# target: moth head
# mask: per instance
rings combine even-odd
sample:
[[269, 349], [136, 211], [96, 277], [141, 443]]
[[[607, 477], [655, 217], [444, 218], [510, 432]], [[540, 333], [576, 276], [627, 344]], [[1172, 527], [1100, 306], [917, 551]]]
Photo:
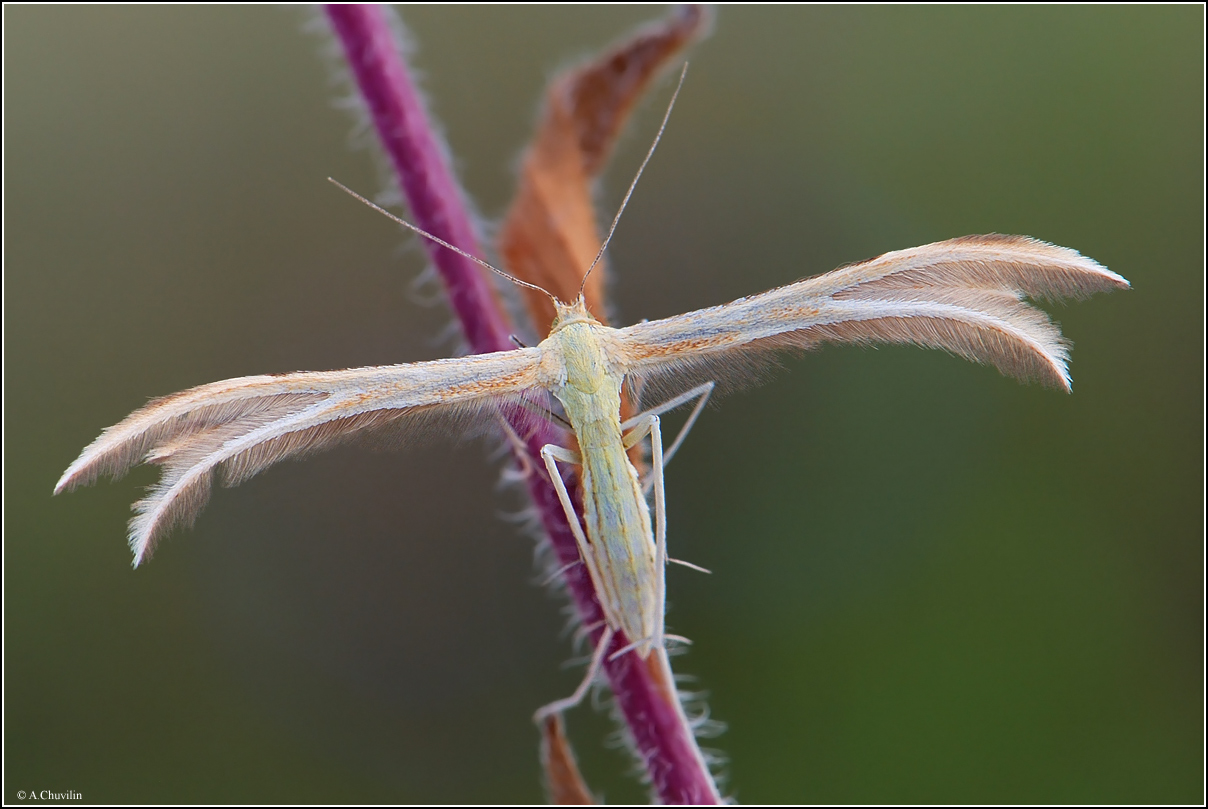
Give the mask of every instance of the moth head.
[[561, 302], [556, 299], [553, 299], [556, 314], [550, 326], [549, 333], [552, 334], [568, 325], [574, 323], [585, 322], [598, 323], [597, 319], [589, 312], [584, 296], [581, 292], [573, 303], [567, 304]]

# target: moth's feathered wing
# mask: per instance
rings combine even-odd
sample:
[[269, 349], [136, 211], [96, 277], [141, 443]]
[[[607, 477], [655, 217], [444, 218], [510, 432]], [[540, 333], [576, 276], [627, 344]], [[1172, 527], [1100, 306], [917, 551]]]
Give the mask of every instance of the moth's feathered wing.
[[1130, 286], [1125, 279], [1073, 250], [1026, 237], [991, 235], [958, 238], [891, 253], [728, 304], [620, 329], [631, 374], [643, 381], [693, 371], [711, 374], [743, 373], [743, 364], [754, 355], [782, 348], [808, 348], [822, 342], [907, 343], [944, 349], [968, 359], [993, 365], [1005, 374], [1069, 390], [1068, 344], [1044, 312], [1026, 303], [1024, 297], [1059, 299]]
[[234, 486], [279, 460], [326, 448], [346, 438], [411, 417], [425, 415], [473, 415], [524, 393], [535, 385], [538, 349], [522, 350], [403, 365], [239, 378], [205, 385], [151, 402], [99, 436], [66, 471], [54, 489], [56, 493], [93, 482], [101, 473], [118, 477], [140, 461], [162, 465], [162, 478], [134, 508], [137, 515], [131, 520], [129, 538], [136, 565], [147, 556], [156, 541], [174, 525], [192, 520], [208, 500], [214, 471], [219, 472], [224, 485]]

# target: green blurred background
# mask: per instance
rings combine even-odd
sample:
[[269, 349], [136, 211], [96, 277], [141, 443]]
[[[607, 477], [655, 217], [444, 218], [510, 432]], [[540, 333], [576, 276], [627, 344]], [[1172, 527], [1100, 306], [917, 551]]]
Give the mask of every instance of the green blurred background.
[[[729, 792], [743, 802], [1202, 802], [1203, 743], [1203, 8], [725, 8], [700, 46], [667, 134], [620, 227], [612, 254], [614, 302], [622, 323], [709, 306], [890, 250], [971, 233], [1023, 233], [1080, 250], [1130, 279], [1136, 290], [1050, 308], [1074, 343], [1072, 396], [1021, 384], [936, 351], [830, 348], [793, 360], [766, 385], [728, 398], [706, 413], [668, 475], [671, 549], [716, 574], [671, 570], [669, 628], [697, 642], [676, 668], [698, 675], [728, 733], [708, 743], [729, 754]], [[22, 790], [77, 790], [88, 802], [513, 802], [542, 800], [531, 711], [575, 686], [558, 602], [533, 584], [532, 543], [497, 516], [515, 508], [481, 442], [439, 443], [396, 454], [344, 449], [276, 468], [236, 490], [219, 490], [193, 530], [176, 533], [135, 573], [123, 539], [129, 506], [155, 471], [51, 499], [53, 482], [86, 443], [152, 396], [235, 375], [421, 360], [446, 355], [448, 314], [410, 286], [425, 264], [413, 241], [330, 186], [328, 174], [366, 192], [380, 187], [368, 151], [357, 149], [316, 17], [279, 8], [6, 8], [5, 357], [5, 802]], [[466, 187], [489, 224], [504, 211], [546, 79], [660, 12], [652, 8], [460, 8], [405, 9], [419, 70]], [[588, 781], [612, 802], [646, 800], [623, 753], [607, 747], [608, 719], [581, 707], [568, 720]], [[612, 211], [648, 143], [671, 88], [665, 80], [641, 109], [601, 189], [604, 211]]]

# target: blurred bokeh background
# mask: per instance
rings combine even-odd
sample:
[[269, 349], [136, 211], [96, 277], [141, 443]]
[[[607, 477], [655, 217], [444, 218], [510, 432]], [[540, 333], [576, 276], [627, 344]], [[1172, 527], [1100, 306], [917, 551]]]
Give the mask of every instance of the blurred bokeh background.
[[[622, 323], [726, 301], [889, 250], [971, 233], [1022, 233], [1078, 249], [1132, 280], [1134, 291], [1049, 309], [1074, 343], [1072, 396], [1021, 384], [936, 351], [832, 348], [791, 360], [767, 385], [727, 398], [706, 413], [668, 475], [671, 549], [716, 573], [671, 569], [669, 628], [696, 640], [677, 668], [698, 675], [728, 733], [707, 743], [729, 754], [729, 792], [744, 802], [1199, 803], [1203, 798], [1203, 8], [725, 8], [700, 46], [669, 128], [613, 242], [611, 291]], [[446, 355], [448, 314], [411, 287], [425, 263], [414, 242], [324, 181], [330, 175], [366, 192], [380, 188], [369, 152], [352, 148], [352, 118], [334, 104], [343, 93], [306, 11], [254, 8], [5, 8], [5, 802], [24, 789], [77, 790], [88, 802], [514, 802], [542, 800], [531, 711], [577, 683], [557, 601], [533, 583], [532, 544], [498, 516], [517, 507], [480, 441], [437, 443], [395, 454], [346, 449], [278, 467], [235, 490], [218, 490], [194, 529], [172, 535], [149, 565], [132, 573], [124, 539], [129, 507], [154, 471], [51, 499], [53, 482], [86, 443], [151, 397], [234, 375], [413, 361]], [[405, 8], [430, 106], [447, 132], [462, 180], [488, 224], [504, 211], [545, 81], [559, 68], [623, 35], [657, 8]], [[581, 707], [567, 720], [589, 782], [612, 802], [646, 800], [623, 752], [607, 747], [608, 718]], [[609, 216], [650, 140], [671, 88], [664, 80], [639, 112], [600, 192]]]

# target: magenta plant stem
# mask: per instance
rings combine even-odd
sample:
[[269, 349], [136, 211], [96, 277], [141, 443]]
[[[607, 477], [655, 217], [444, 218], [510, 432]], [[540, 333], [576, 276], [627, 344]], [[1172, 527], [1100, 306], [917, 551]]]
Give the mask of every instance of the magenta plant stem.
[[[392, 163], [416, 225], [472, 254], [481, 255], [464, 199], [399, 50], [385, 10], [376, 5], [329, 5], [325, 7], [383, 145]], [[611, 687], [660, 802], [671, 804], [712, 804], [720, 802], [719, 794], [698, 752], [692, 732], [651, 671], [635, 654], [626, 654], [604, 665]], [[460, 255], [425, 240], [425, 247], [442, 278], [454, 310], [474, 352], [487, 353], [510, 349], [508, 322], [488, 282], [477, 266]], [[578, 549], [552, 485], [535, 473], [528, 478], [529, 490], [560, 564], [567, 565], [579, 560]], [[564, 576], [583, 625], [597, 627], [592, 633], [593, 644], [602, 636], [603, 615], [584, 565], [569, 569]], [[516, 433], [525, 437], [529, 458], [537, 458], [543, 445], [559, 440], [553, 426], [516, 416]], [[630, 640], [618, 631], [611, 652], [623, 648]], [[582, 499], [574, 479], [567, 484], [577, 503]]]

